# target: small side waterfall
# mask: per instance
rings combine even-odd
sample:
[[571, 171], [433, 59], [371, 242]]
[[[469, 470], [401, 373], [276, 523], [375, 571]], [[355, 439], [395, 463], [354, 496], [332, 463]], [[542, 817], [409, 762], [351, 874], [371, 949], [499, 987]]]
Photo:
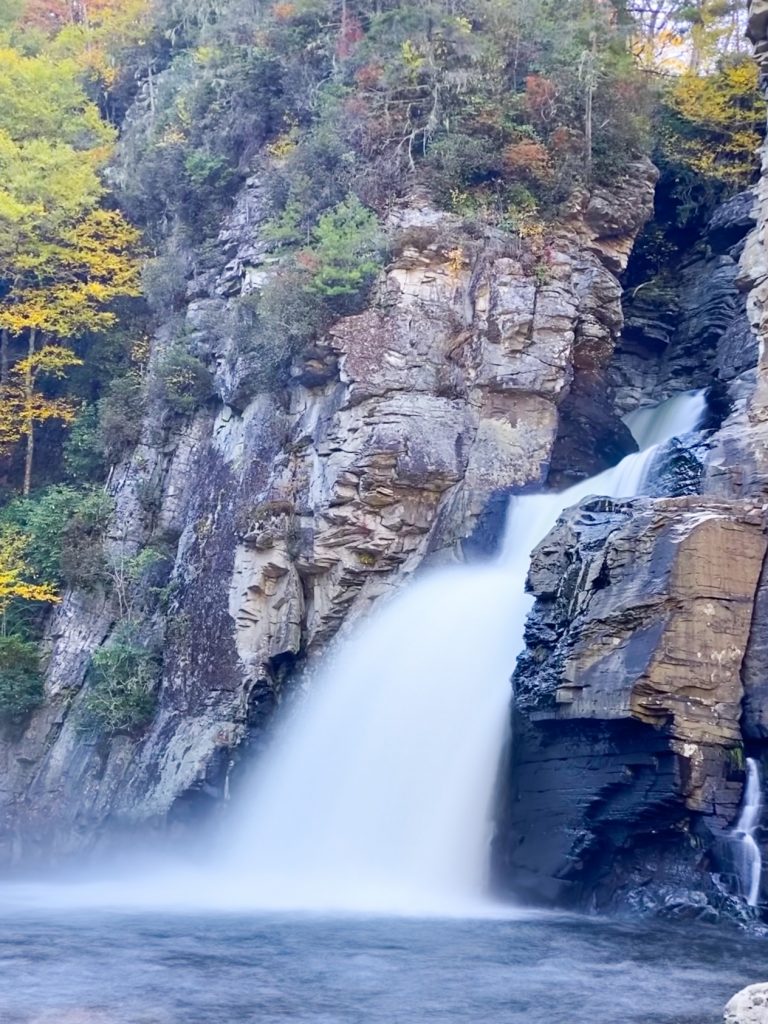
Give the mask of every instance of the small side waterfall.
[[702, 394], [681, 395], [656, 408], [634, 414], [631, 425], [643, 450], [611, 469], [562, 493], [525, 496], [512, 502], [502, 549], [494, 562], [424, 573], [386, 604], [328, 660], [304, 701], [286, 717], [235, 810], [238, 821], [213, 885], [221, 902], [270, 908], [456, 914], [468, 913], [484, 899], [494, 792], [501, 750], [505, 742], [510, 695], [509, 679], [523, 642], [523, 627], [533, 600], [524, 591], [531, 550], [550, 530], [562, 510], [590, 494], [629, 498], [641, 492], [658, 445], [695, 428], [705, 407]]
[[758, 904], [762, 871], [762, 856], [754, 834], [760, 822], [761, 808], [761, 783], [759, 767], [755, 759], [749, 757], [746, 761], [746, 781], [741, 812], [734, 829], [733, 836], [738, 845], [737, 865], [740, 878], [741, 891], [750, 907]]

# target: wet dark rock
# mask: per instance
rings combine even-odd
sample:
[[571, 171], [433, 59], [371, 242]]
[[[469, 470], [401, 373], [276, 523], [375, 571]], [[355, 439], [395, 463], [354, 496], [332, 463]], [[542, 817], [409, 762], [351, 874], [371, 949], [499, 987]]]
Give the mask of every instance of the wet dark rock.
[[506, 492], [499, 492], [490, 498], [485, 508], [479, 517], [471, 534], [461, 542], [461, 549], [464, 556], [468, 561], [492, 557], [498, 552], [504, 533], [509, 505], [510, 495]]
[[712, 921], [729, 911], [717, 875], [729, 867], [721, 852], [738, 813], [744, 782], [740, 724], [742, 689], [740, 670], [766, 545], [760, 511], [752, 504], [687, 497], [628, 501], [589, 499], [566, 513], [534, 553], [528, 585], [538, 600], [526, 628], [526, 645], [515, 674], [516, 705], [507, 792], [495, 846], [496, 875], [509, 889], [537, 902], [603, 909], [624, 909]]
[[714, 379], [728, 385], [756, 365], [758, 348], [747, 317], [746, 298], [739, 262], [746, 237], [756, 223], [755, 197], [750, 191], [733, 197], [716, 209], [703, 238], [695, 242], [690, 250], [654, 278], [630, 285], [625, 300], [625, 324], [609, 374], [619, 410], [626, 411], [684, 390], [709, 386]]
[[678, 497], [699, 492], [704, 471], [703, 452], [700, 439], [673, 439], [659, 454], [653, 465], [653, 477], [647, 490], [653, 497]]
[[751, 740], [768, 740], [768, 561], [762, 568], [755, 601], [752, 626], [745, 654], [742, 673], [745, 693], [743, 709], [743, 727], [745, 736]]
[[715, 253], [726, 253], [738, 245], [755, 226], [757, 221], [755, 194], [751, 191], [744, 191], [723, 202], [715, 211], [708, 225], [706, 236], [709, 245]]
[[553, 452], [548, 481], [551, 487], [561, 489], [617, 464], [627, 455], [637, 451], [637, 445], [630, 431], [613, 408], [607, 388], [604, 371], [590, 378], [586, 375], [578, 376], [560, 409], [560, 427]]

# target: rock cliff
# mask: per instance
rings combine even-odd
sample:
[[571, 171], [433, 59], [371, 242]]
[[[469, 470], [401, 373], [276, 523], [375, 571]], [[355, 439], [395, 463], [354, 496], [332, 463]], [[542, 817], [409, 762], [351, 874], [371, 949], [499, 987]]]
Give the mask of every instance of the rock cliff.
[[[389, 216], [393, 255], [367, 309], [338, 322], [292, 370], [292, 383], [278, 394], [253, 393], [247, 360], [228, 325], [234, 305], [270, 275], [271, 256], [259, 233], [265, 215], [261, 182], [249, 180], [218, 240], [224, 268], [190, 279], [182, 331], [213, 372], [217, 397], [193, 417], [167, 417], [149, 408], [137, 451], [114, 474], [109, 486], [117, 504], [108, 540], [118, 562], [160, 538], [168, 553], [163, 605], [151, 608], [147, 627], [164, 651], [158, 713], [146, 733], [99, 741], [83, 733], [78, 723], [90, 654], [111, 634], [120, 613], [114, 595], [68, 592], [48, 628], [47, 701], [20, 735], [8, 734], [1, 746], [2, 858], [13, 863], [65, 858], [127, 828], [165, 826], [217, 802], [243, 749], [258, 741], [282, 691], [331, 641], [426, 560], [461, 557], [462, 545], [486, 547], [494, 540], [507, 493], [542, 485], [563, 436], [590, 453], [585, 472], [611, 463], [633, 443], [597, 386], [594, 368], [609, 359], [623, 323], [620, 280], [636, 234], [651, 212], [656, 171], [643, 162], [613, 188], [582, 196], [548, 241], [545, 253], [532, 254], [525, 241], [496, 230], [478, 229], [433, 208], [417, 191]], [[179, 327], [178, 318], [155, 339], [156, 357]], [[585, 394], [577, 416], [569, 412], [569, 395]]]
[[[99, 738], [81, 728], [92, 654], [116, 634], [126, 597], [120, 587], [67, 592], [46, 629], [46, 703], [22, 726], [8, 726], [0, 743], [0, 861], [11, 866], [69, 860], [141, 831], [166, 834], [217, 807], [265, 736], [274, 709], [334, 642], [424, 565], [488, 553], [498, 540], [508, 495], [589, 477], [636, 448], [622, 415], [690, 388], [709, 388], [709, 416], [693, 448], [670, 450], [648, 498], [631, 502], [591, 499], [568, 511], [534, 554], [528, 585], [536, 600], [514, 681], [513, 744], [504, 773], [494, 857], [498, 885], [534, 902], [699, 917], [754, 916], [739, 898], [733, 831], [743, 797], [746, 756], [768, 761], [768, 571], [765, 567], [768, 472], [768, 295], [768, 165], [757, 188], [725, 203], [668, 278], [627, 283], [626, 271], [638, 233], [652, 214], [657, 171], [642, 161], [610, 187], [580, 193], [543, 243], [440, 212], [418, 188], [394, 204], [386, 224], [392, 253], [365, 310], [338, 320], [292, 366], [286, 387], [264, 391], [238, 321], [238, 305], [260, 291], [274, 271], [275, 257], [262, 228], [268, 216], [265, 180], [254, 176], [240, 192], [217, 240], [215, 259], [188, 277], [182, 312], [170, 314], [152, 343], [156, 363], [180, 335], [210, 372], [215, 394], [195, 414], [186, 416], [149, 405], [137, 448], [109, 479], [115, 507], [107, 539], [115, 570], [151, 545], [164, 555], [142, 609], [144, 640], [163, 653], [157, 712], [145, 731]], [[768, 14], [755, 2], [750, 29], [760, 57], [768, 47]]]
[[[624, 503], [590, 499], [566, 514], [534, 554], [528, 586], [537, 599], [515, 676], [514, 740], [496, 843], [497, 876], [503, 886], [536, 901], [714, 919], [755, 916], [741, 899], [735, 828], [744, 794], [746, 756], [766, 764], [768, 581], [765, 566], [766, 450], [766, 330], [768, 166], [755, 188], [723, 205], [672, 275], [635, 283], [625, 300], [626, 325], [607, 371], [617, 410], [629, 410], [688, 388], [709, 387], [710, 413], [695, 451], [673, 450], [657, 474], [653, 498]], [[750, 33], [761, 63], [768, 45], [766, 4], [751, 5]], [[765, 852], [765, 832], [758, 830], [757, 840]]]
[[711, 914], [728, 899], [712, 877], [718, 846], [722, 846], [721, 868], [741, 799], [744, 760], [740, 722], [743, 691], [740, 670], [753, 619], [755, 594], [766, 548], [762, 507], [750, 501], [717, 501], [690, 495], [682, 498], [621, 502], [590, 498], [566, 514], [533, 555], [529, 584], [538, 601], [527, 627], [527, 649], [516, 670], [515, 753], [504, 845], [499, 854], [513, 889], [562, 903], [614, 909], [629, 906], [669, 913]]

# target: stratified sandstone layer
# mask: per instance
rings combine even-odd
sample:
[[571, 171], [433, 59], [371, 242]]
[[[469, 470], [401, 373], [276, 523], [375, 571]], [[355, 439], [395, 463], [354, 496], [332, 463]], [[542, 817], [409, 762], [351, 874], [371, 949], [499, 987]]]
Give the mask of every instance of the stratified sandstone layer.
[[740, 723], [743, 692], [740, 669], [753, 617], [755, 596], [766, 547], [762, 510], [750, 502], [682, 498], [623, 502], [591, 498], [567, 513], [534, 553], [529, 584], [538, 601], [527, 627], [527, 649], [515, 674], [516, 708], [507, 816], [498, 850], [503, 875], [513, 891], [551, 902], [678, 911], [683, 904], [695, 912], [712, 901], [715, 852], [737, 813], [742, 788], [743, 760]]

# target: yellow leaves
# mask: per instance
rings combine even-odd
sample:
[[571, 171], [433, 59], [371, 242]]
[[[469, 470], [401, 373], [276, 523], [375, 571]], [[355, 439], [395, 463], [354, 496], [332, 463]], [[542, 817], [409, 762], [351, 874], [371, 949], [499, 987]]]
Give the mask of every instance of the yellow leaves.
[[215, 47], [209, 46], [199, 46], [193, 51], [192, 55], [197, 64], [206, 65], [210, 63], [217, 57], [219, 52]]
[[39, 241], [16, 258], [18, 285], [0, 303], [0, 325], [15, 336], [33, 328], [64, 339], [79, 332], [104, 330], [115, 322], [115, 315], [105, 307], [117, 297], [140, 295], [139, 233], [118, 212], [96, 208], [72, 226], [64, 229], [56, 242]]
[[656, 31], [655, 35], [637, 34], [630, 39], [630, 50], [641, 67], [676, 75], [683, 73], [689, 65], [690, 58], [684, 37], [672, 28], [665, 27]]
[[60, 378], [64, 376], [66, 370], [74, 366], [83, 365], [83, 361], [70, 350], [62, 346], [46, 345], [37, 352], [14, 364], [13, 372], [19, 376], [24, 376], [30, 372], [34, 378], [40, 373]]
[[453, 187], [450, 191], [450, 209], [455, 212], [460, 213], [466, 209], [471, 200], [470, 194], [468, 191]]
[[12, 599], [19, 599], [48, 603], [57, 603], [60, 599], [54, 587], [47, 583], [36, 583], [29, 579], [30, 573], [25, 562], [25, 556], [31, 539], [15, 527], [7, 526], [0, 529], [0, 615], [4, 616]]
[[412, 74], [416, 74], [422, 67], [425, 61], [425, 57], [410, 39], [404, 42], [401, 47], [401, 58], [407, 70]]
[[93, 146], [115, 140], [115, 130], [102, 119], [97, 108], [87, 97], [78, 80], [76, 64], [68, 60], [57, 60], [44, 56], [25, 57], [17, 50], [7, 46], [0, 48], [0, 128], [18, 142], [38, 138], [55, 139], [78, 150], [87, 150]]
[[0, 37], [0, 278], [0, 328], [12, 337], [6, 351], [16, 355], [22, 343], [29, 344], [30, 356], [16, 361], [0, 391], [0, 445], [7, 447], [26, 437], [25, 494], [31, 485], [35, 425], [52, 419], [66, 424], [74, 418], [76, 405], [37, 381], [62, 379], [80, 360], [68, 349], [54, 343], [33, 351], [39, 337], [54, 341], [105, 330], [117, 321], [111, 305], [119, 297], [140, 295], [140, 234], [119, 213], [96, 207], [106, 190], [99, 174], [110, 157], [117, 130], [104, 119], [83, 86], [95, 97], [94, 80], [101, 86], [101, 98], [115, 80], [121, 49], [145, 45], [150, 0], [88, 0], [87, 4], [66, 4], [52, 20], [46, 4], [43, 31], [33, 57], [9, 46], [10, 35]]
[[26, 335], [31, 348], [29, 357], [16, 361], [0, 391], [0, 445], [6, 448], [27, 438], [24, 490], [30, 487], [35, 425], [53, 420], [68, 424], [75, 418], [75, 404], [38, 386], [39, 379], [58, 380], [81, 361], [68, 349], [52, 344], [34, 352], [36, 336], [64, 339], [86, 331], [102, 331], [117, 319], [108, 304], [120, 296], [137, 296], [140, 291], [139, 233], [117, 212], [95, 208], [104, 191], [98, 171], [108, 157], [115, 133], [86, 96], [79, 79], [80, 69], [71, 59], [51, 56], [28, 57], [0, 44], [0, 265], [4, 285], [0, 302], [0, 327], [17, 339]]
[[278, 160], [286, 159], [293, 151], [296, 147], [297, 141], [296, 133], [287, 132], [281, 135], [266, 147], [269, 155]]
[[765, 105], [758, 88], [758, 70], [751, 58], [725, 64], [716, 72], [706, 75], [689, 72], [679, 77], [670, 90], [666, 103], [676, 119], [664, 135], [663, 141], [672, 159], [681, 162], [699, 174], [738, 186], [748, 185], [755, 168], [755, 155], [761, 141], [760, 131], [765, 118]]
[[169, 147], [183, 144], [186, 140], [187, 136], [179, 127], [173, 126], [168, 126], [158, 140], [156, 144], [161, 147]]
[[450, 277], [457, 280], [467, 262], [463, 248], [458, 247], [451, 250], [447, 253], [448, 261], [447, 265]]
[[294, 117], [286, 115], [283, 119], [283, 129], [276, 139], [270, 144], [266, 148], [269, 155], [278, 160], [286, 159], [296, 147], [299, 139], [300, 132], [298, 123]]
[[141, 369], [148, 364], [151, 351], [151, 342], [148, 335], [143, 335], [134, 342], [131, 351], [131, 362], [137, 367]]
[[62, 346], [46, 345], [38, 351], [15, 363], [5, 384], [0, 389], [0, 447], [7, 448], [32, 432], [35, 424], [53, 420], [68, 424], [76, 417], [77, 405], [65, 398], [48, 396], [37, 392], [38, 377], [43, 376], [55, 379], [62, 379], [71, 367], [82, 365], [82, 360], [70, 350]]
[[82, 15], [73, 22], [62, 26], [47, 46], [47, 52], [53, 55], [69, 57], [83, 76], [102, 89], [109, 90], [117, 81], [121, 53], [131, 49], [135, 51], [145, 46], [150, 32], [150, 0], [89, 0], [80, 8]]
[[97, 202], [103, 192], [103, 187], [99, 179], [95, 152], [82, 153], [55, 140], [36, 139], [18, 143], [0, 129], [0, 258], [23, 251], [37, 236], [54, 234], [62, 224], [71, 223]]
[[138, 296], [140, 292], [140, 271], [139, 250], [141, 235], [118, 211], [95, 209], [72, 229], [63, 233], [63, 242], [66, 249], [64, 261], [77, 279], [89, 281], [93, 289], [92, 298], [100, 302], [106, 302], [118, 296]]

